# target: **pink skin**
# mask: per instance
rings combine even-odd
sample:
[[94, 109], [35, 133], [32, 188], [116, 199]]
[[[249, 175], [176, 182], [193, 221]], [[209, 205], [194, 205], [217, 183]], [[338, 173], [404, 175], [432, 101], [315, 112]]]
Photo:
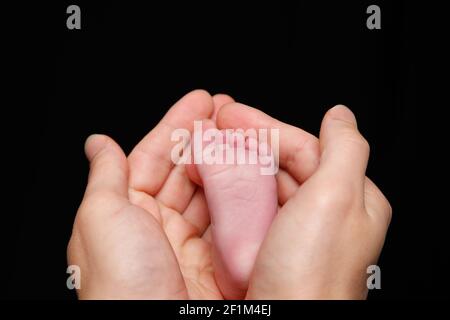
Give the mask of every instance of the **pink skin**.
[[[232, 148], [235, 155], [233, 164], [208, 164], [204, 162], [196, 166], [200, 178], [203, 185], [211, 219], [211, 226], [213, 245], [213, 259], [216, 281], [226, 299], [236, 299], [243, 298], [248, 287], [248, 283], [259, 248], [277, 211], [277, 189], [275, 175], [262, 175], [260, 171], [261, 164], [249, 164], [249, 149], [255, 152], [256, 141], [249, 143], [247, 138], [245, 146], [227, 141], [225, 145], [221, 141], [214, 140], [204, 143], [204, 151], [207, 146], [220, 145], [227, 148]], [[244, 164], [237, 164], [236, 151], [245, 153], [246, 160]], [[212, 121], [203, 121], [203, 130], [215, 127]], [[207, 158], [203, 150], [203, 159]]]

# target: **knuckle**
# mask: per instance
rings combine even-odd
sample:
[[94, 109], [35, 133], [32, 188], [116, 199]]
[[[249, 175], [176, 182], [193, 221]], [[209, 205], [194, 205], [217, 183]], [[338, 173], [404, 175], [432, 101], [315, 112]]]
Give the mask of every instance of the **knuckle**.
[[368, 153], [370, 153], [370, 145], [366, 138], [364, 137], [360, 134], [359, 133], [360, 147]]
[[386, 220], [387, 224], [388, 225], [389, 225], [392, 219], [392, 211], [393, 211], [392, 207], [390, 203], [386, 197], [381, 191], [381, 190], [377, 188], [376, 190], [378, 195], [377, 200], [379, 204], [379, 206], [380, 216], [381, 216]]
[[66, 251], [66, 254], [68, 262], [71, 263], [74, 261], [74, 252], [75, 248], [74, 239], [74, 235], [72, 235], [68, 243]]
[[389, 225], [392, 219], [392, 214], [393, 210], [391, 205], [389, 201], [384, 196], [384, 205], [386, 209], [385, 211], [387, 220], [387, 224]]
[[329, 185], [316, 194], [314, 200], [315, 206], [322, 211], [328, 211], [330, 210], [344, 212], [348, 212], [352, 209], [354, 202], [354, 193], [349, 190], [340, 189], [335, 186]]
[[356, 146], [357, 149], [362, 150], [368, 153], [370, 152], [370, 146], [369, 142], [358, 132], [350, 131], [346, 134], [345, 138], [348, 143], [354, 146]]
[[108, 191], [98, 190], [100, 191], [94, 191], [90, 192], [85, 195], [76, 215], [76, 222], [83, 224], [88, 222], [94, 213], [106, 207], [107, 208], [111, 202], [111, 200], [115, 196], [112, 192]]

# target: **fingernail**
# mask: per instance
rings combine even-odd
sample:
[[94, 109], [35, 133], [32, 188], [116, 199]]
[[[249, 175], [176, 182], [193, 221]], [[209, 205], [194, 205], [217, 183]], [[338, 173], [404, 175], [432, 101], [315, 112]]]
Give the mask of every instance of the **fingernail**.
[[335, 107], [331, 108], [328, 112], [329, 116], [333, 119], [349, 122], [356, 125], [356, 118], [352, 111], [347, 107], [343, 105], [336, 105]]

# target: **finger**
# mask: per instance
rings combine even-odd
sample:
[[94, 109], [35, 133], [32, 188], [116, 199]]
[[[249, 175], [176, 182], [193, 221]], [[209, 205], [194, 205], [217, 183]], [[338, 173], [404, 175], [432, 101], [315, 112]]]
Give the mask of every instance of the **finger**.
[[190, 201], [195, 191], [196, 185], [188, 178], [186, 170], [185, 165], [181, 164], [175, 166], [171, 171], [166, 181], [159, 192], [157, 193], [156, 198], [157, 199], [166, 206], [171, 208], [178, 212], [183, 212], [186, 208]]
[[214, 121], [216, 121], [216, 117], [218, 112], [219, 112], [220, 108], [226, 104], [233, 103], [234, 101], [235, 100], [231, 97], [225, 94], [216, 94], [213, 96], [214, 110], [213, 114], [211, 118]]
[[203, 190], [204, 189], [198, 188], [197, 189], [191, 201], [183, 214], [183, 218], [190, 223], [195, 226], [198, 230], [200, 235], [202, 235], [210, 224], [210, 218], [206, 200]]
[[211, 225], [208, 225], [208, 226], [203, 234], [202, 239], [211, 244], [212, 244], [212, 236]]
[[90, 194], [96, 192], [107, 192], [114, 193], [121, 197], [127, 197], [128, 189], [127, 177], [128, 171], [126, 156], [118, 145], [110, 138], [104, 135], [92, 135], [85, 141], [85, 152], [90, 164], [90, 169], [86, 194]]
[[305, 131], [277, 120], [254, 108], [237, 103], [232, 103], [224, 106], [218, 111], [216, 122], [219, 129], [232, 128], [236, 129], [240, 128], [244, 130], [251, 129], [279, 129], [279, 155], [280, 167], [286, 170], [300, 183], [304, 182], [317, 168], [320, 154], [318, 140], [316, 137]]
[[340, 181], [352, 184], [356, 183], [361, 186], [362, 191], [365, 177], [365, 173], [369, 155], [369, 146], [367, 142], [358, 131], [356, 119], [353, 113], [347, 107], [339, 105], [329, 110], [323, 118], [320, 134], [320, 146], [321, 150], [320, 169], [335, 177]]
[[201, 187], [203, 186], [200, 175], [199, 174], [195, 164], [193, 164], [195, 163], [185, 164], [187, 175], [192, 182], [197, 185]]
[[299, 186], [298, 182], [288, 173], [282, 169], [280, 169], [277, 174], [276, 177], [277, 181], [278, 197], [278, 201], [280, 206], [283, 206], [295, 193], [298, 190]]
[[145, 136], [133, 150], [128, 158], [130, 166], [130, 187], [139, 191], [143, 191], [151, 195], [155, 195], [160, 189], [167, 177], [174, 164], [171, 158], [171, 152], [173, 147], [180, 142], [175, 141], [171, 141], [171, 135], [175, 129], [185, 129], [192, 133], [194, 126], [194, 121], [209, 118], [212, 114], [214, 108], [212, 98], [206, 91], [200, 90], [196, 90], [186, 95], [182, 98], [170, 109], [159, 123], [150, 133]]

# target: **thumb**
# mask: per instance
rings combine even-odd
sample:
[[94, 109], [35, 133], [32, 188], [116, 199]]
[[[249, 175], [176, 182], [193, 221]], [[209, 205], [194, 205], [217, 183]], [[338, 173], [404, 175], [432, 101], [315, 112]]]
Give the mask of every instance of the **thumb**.
[[352, 183], [357, 182], [362, 188], [364, 184], [365, 175], [369, 154], [369, 145], [362, 135], [358, 132], [356, 119], [353, 113], [346, 106], [338, 105], [328, 111], [323, 120], [320, 133], [320, 140], [321, 156], [319, 170], [326, 171], [334, 176], [339, 178], [339, 181]]
[[90, 136], [89, 136], [85, 143], [85, 152], [90, 164], [90, 169], [86, 194], [89, 194], [95, 192], [108, 192], [115, 193], [122, 197], [127, 197], [128, 191], [128, 166], [125, 154], [117, 143], [106, 135], [99, 135], [95, 134]]

